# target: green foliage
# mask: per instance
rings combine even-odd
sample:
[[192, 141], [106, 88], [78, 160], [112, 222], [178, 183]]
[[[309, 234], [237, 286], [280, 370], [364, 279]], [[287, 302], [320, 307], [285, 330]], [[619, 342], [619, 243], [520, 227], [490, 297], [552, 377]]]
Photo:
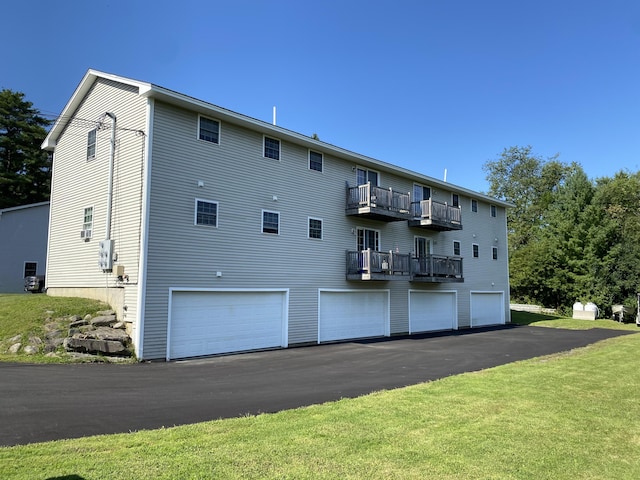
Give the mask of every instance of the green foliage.
[[579, 164], [563, 164], [555, 157], [545, 160], [533, 155], [530, 147], [511, 147], [503, 152], [498, 160], [486, 162], [485, 167], [490, 185], [490, 194], [514, 203], [515, 207], [508, 213], [511, 293], [514, 300], [535, 303], [560, 308], [567, 308], [577, 300], [592, 301], [605, 309], [605, 315], [612, 304], [624, 304], [635, 308], [635, 296], [640, 286], [638, 275], [640, 268], [640, 173], [619, 172], [613, 178], [589, 179]]
[[42, 151], [40, 147], [47, 133], [45, 127], [50, 126], [50, 121], [40, 116], [39, 111], [33, 108], [32, 103], [25, 100], [23, 93], [2, 89], [0, 93], [0, 209], [48, 200], [50, 192], [50, 180], [51, 158], [47, 152]]

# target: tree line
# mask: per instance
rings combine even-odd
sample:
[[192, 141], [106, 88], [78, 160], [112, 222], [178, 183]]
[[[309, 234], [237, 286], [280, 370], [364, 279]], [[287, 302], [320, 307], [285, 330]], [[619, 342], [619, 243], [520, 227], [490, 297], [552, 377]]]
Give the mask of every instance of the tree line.
[[32, 103], [26, 100], [24, 94], [3, 88], [0, 92], [0, 209], [45, 201], [49, 199], [51, 170], [51, 158], [48, 152], [43, 151], [40, 147], [47, 134], [47, 128], [51, 122], [42, 116], [38, 110], [34, 108]]
[[507, 211], [511, 294], [512, 301], [538, 304], [566, 311], [571, 309], [575, 301], [594, 302], [609, 315], [612, 304], [620, 304], [636, 307], [636, 294], [640, 289], [638, 274], [640, 266], [640, 172], [620, 171], [613, 176], [590, 180], [579, 163], [562, 163], [556, 155], [545, 159], [532, 153], [532, 148], [515, 146], [504, 150], [497, 160], [485, 162], [484, 167], [490, 187], [488, 194], [510, 202], [515, 206]]

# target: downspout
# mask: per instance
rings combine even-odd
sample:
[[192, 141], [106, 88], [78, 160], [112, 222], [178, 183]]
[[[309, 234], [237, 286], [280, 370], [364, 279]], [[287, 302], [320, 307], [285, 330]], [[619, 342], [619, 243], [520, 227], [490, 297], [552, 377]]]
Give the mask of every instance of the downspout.
[[106, 112], [105, 115], [110, 117], [112, 120], [111, 143], [110, 148], [110, 156], [108, 178], [107, 206], [106, 213], [106, 233], [105, 240], [111, 240], [111, 213], [112, 207], [113, 185], [113, 175], [115, 159], [115, 154], [116, 142], [115, 138], [116, 132], [116, 115], [110, 112]]

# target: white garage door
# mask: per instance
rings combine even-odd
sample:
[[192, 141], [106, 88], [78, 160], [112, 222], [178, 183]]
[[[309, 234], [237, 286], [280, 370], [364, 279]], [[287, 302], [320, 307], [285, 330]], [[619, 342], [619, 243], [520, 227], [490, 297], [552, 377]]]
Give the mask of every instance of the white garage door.
[[457, 319], [456, 296], [455, 292], [438, 292], [410, 291], [409, 296], [409, 327], [410, 333], [445, 330], [449, 330], [457, 328]]
[[173, 359], [266, 348], [287, 346], [287, 291], [172, 291], [170, 312], [167, 357]]
[[319, 342], [359, 338], [363, 338], [389, 335], [389, 291], [320, 291], [319, 312]]
[[471, 292], [471, 326], [476, 327], [490, 325], [505, 324], [505, 317], [504, 294], [501, 292]]

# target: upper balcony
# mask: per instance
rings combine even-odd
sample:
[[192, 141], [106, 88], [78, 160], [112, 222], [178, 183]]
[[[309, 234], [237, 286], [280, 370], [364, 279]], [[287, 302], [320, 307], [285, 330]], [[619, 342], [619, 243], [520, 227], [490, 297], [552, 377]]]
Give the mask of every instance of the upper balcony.
[[395, 192], [391, 189], [386, 189], [373, 185], [369, 183], [353, 187], [347, 187], [346, 194], [346, 215], [355, 215], [388, 222], [407, 220], [411, 220], [410, 203], [410, 194]]
[[462, 230], [461, 211], [459, 207], [455, 207], [430, 199], [411, 203], [411, 218], [408, 223], [410, 227], [420, 227], [438, 231], [453, 230]]

